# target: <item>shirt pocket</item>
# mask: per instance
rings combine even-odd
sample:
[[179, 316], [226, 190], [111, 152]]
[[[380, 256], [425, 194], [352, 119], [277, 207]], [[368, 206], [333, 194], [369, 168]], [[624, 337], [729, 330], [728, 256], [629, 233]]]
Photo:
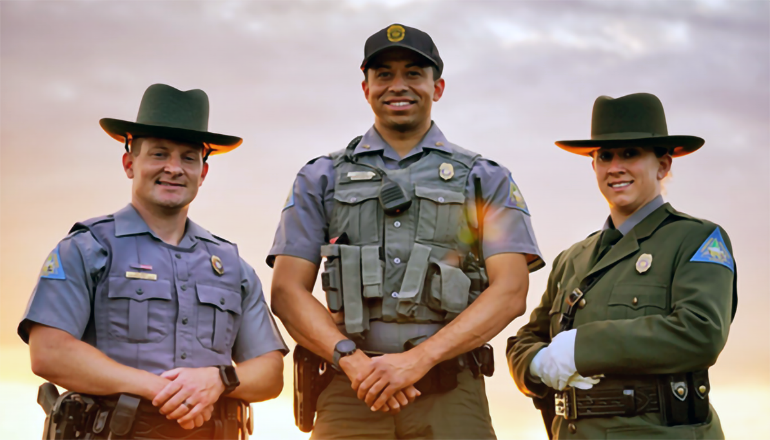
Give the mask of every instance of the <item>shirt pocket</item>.
[[342, 188], [336, 188], [334, 198], [337, 202], [335, 208], [330, 227], [332, 233], [338, 236], [344, 232], [350, 237], [351, 243], [360, 244], [375, 243], [379, 241], [379, 227], [380, 223], [378, 220], [380, 187], [369, 182], [365, 184], [356, 184], [346, 185]]
[[236, 332], [234, 327], [237, 320], [242, 313], [241, 298], [240, 293], [226, 289], [197, 283], [196, 288], [198, 300], [197, 313], [197, 337], [202, 346], [219, 353], [225, 353], [228, 348], [232, 346]]
[[111, 277], [108, 295], [108, 302], [109, 336], [117, 340], [136, 342], [159, 342], [167, 336], [174, 320], [175, 314], [175, 308], [172, 301], [171, 286], [169, 280], [151, 280], [131, 279], [120, 277]]
[[463, 213], [463, 204], [466, 198], [462, 193], [444, 189], [415, 186], [415, 195], [419, 201], [419, 217], [416, 235], [417, 241], [444, 244], [451, 244], [455, 242], [460, 229]]
[[643, 316], [656, 315], [662, 315], [666, 313], [667, 303], [667, 286], [659, 285], [619, 284], [614, 286], [608, 302], [608, 319], [612, 320], [621, 319], [631, 319]]

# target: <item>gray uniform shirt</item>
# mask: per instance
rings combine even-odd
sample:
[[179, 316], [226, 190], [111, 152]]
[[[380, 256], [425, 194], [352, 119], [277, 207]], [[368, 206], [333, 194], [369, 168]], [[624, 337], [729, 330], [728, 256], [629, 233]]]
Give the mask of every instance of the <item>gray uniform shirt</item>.
[[[97, 346], [97, 326], [94, 311], [98, 285], [105, 275], [111, 256], [89, 230], [81, 230], [72, 233], [61, 241], [47, 259], [18, 329], [19, 336], [28, 343], [30, 326], [40, 324], [66, 331], [74, 337]], [[146, 342], [139, 343], [128, 340], [110, 342], [105, 353], [124, 364], [155, 373], [179, 367], [201, 367], [219, 364], [223, 351], [215, 347], [208, 349], [201, 344], [188, 342], [205, 334], [211, 341], [211, 329], [204, 329], [199, 322], [206, 310], [200, 304], [201, 293], [184, 286], [172, 281], [172, 290], [182, 294], [168, 297], [176, 305], [159, 307], [153, 303], [168, 303], [168, 301], [148, 301], [149, 290], [143, 295], [144, 303], [151, 303], [144, 316], [149, 313], [150, 327], [156, 322], [166, 326], [169, 334], [153, 338], [155, 329], [151, 328]], [[289, 351], [277, 329], [263, 295], [261, 282], [252, 267], [240, 258], [239, 267], [224, 269], [239, 271], [240, 286], [239, 309], [241, 315], [232, 344], [232, 359], [240, 363], [277, 349], [285, 354]], [[215, 248], [226, 243], [188, 219], [185, 234], [177, 247], [165, 244], [154, 234], [132, 206], [128, 206], [114, 215], [115, 237], [138, 237], [147, 236], [151, 244], [143, 248], [145, 260], [183, 262], [207, 245]], [[158, 281], [179, 279], [174, 274], [158, 273], [165, 267], [179, 267], [178, 263], [170, 266], [156, 264], [154, 268], [135, 267], [136, 272], [153, 273], [158, 277]], [[117, 353], [109, 353], [113, 346]], [[157, 282], [147, 281], [151, 286]]]
[[[334, 204], [334, 176], [333, 161], [327, 156], [322, 156], [305, 165], [299, 172], [287, 199], [267, 262], [272, 267], [276, 255], [288, 255], [302, 258], [317, 264], [321, 262], [320, 247], [329, 242], [328, 230]], [[481, 182], [481, 192], [485, 207], [483, 247], [484, 258], [501, 253], [521, 253], [527, 256], [530, 271], [538, 270], [545, 265], [538, 247], [532, 225], [529, 211], [520, 191], [506, 168], [490, 160], [482, 158], [475, 162], [465, 188], [466, 200], [475, 201], [474, 177], [479, 177]], [[362, 138], [353, 153], [368, 152], [379, 152], [387, 169], [403, 169], [420, 160], [431, 149], [450, 152], [450, 144], [435, 123], [421, 141], [402, 159], [392, 147], [387, 144], [373, 126]]]

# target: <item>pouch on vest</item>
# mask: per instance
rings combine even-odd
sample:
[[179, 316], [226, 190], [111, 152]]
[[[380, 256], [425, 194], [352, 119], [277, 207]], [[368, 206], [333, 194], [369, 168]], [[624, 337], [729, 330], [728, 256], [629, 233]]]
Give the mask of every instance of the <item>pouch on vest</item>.
[[324, 270], [321, 275], [322, 283], [322, 288], [326, 293], [327, 306], [331, 312], [335, 313], [341, 311], [343, 306], [342, 295], [342, 290], [341, 267], [339, 245], [331, 244], [321, 246], [321, 256], [326, 258], [324, 265]]
[[399, 298], [397, 308], [397, 312], [399, 316], [409, 317], [413, 315], [420, 301], [420, 296], [425, 280], [429, 264], [428, 261], [431, 251], [431, 247], [415, 243], [411, 252], [399, 294]]
[[440, 310], [447, 312], [450, 319], [462, 312], [468, 306], [471, 281], [461, 269], [438, 262], [431, 265], [436, 269], [431, 281], [431, 303], [436, 303], [440, 304]]
[[364, 298], [381, 298], [383, 295], [382, 289], [383, 277], [384, 263], [380, 258], [380, 247], [375, 245], [361, 247], [361, 262], [362, 272], [363, 294]]

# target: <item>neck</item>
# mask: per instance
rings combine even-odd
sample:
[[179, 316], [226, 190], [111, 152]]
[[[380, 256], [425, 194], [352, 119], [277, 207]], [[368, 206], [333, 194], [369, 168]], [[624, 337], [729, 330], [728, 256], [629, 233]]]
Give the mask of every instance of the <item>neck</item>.
[[610, 214], [614, 227], [617, 229], [635, 213], [648, 204], [661, 194], [659, 193], [655, 193], [641, 203], [633, 206], [610, 206]]
[[374, 127], [386, 143], [388, 143], [400, 157], [406, 156], [422, 139], [431, 127], [431, 121], [428, 117], [425, 122], [414, 128], [406, 131], [402, 131], [389, 127], [385, 126], [380, 119], [376, 117]]
[[189, 205], [181, 208], [173, 209], [154, 206], [148, 206], [135, 198], [132, 198], [132, 205], [153, 232], [164, 242], [175, 246], [179, 244], [184, 236]]

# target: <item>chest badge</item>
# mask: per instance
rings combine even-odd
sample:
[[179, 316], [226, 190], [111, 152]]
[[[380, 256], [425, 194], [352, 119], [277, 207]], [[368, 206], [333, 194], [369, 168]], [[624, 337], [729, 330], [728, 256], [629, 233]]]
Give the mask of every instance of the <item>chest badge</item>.
[[221, 260], [218, 256], [213, 255], [211, 258], [211, 262], [213, 270], [214, 270], [217, 275], [222, 276], [224, 273], [224, 268], [223, 264]]
[[442, 163], [439, 168], [439, 176], [444, 180], [450, 180], [454, 175], [454, 169], [452, 164], [448, 163]]
[[652, 261], [652, 255], [644, 253], [640, 256], [637, 261], [635, 266], [637, 271], [641, 274], [645, 273], [651, 267]]

